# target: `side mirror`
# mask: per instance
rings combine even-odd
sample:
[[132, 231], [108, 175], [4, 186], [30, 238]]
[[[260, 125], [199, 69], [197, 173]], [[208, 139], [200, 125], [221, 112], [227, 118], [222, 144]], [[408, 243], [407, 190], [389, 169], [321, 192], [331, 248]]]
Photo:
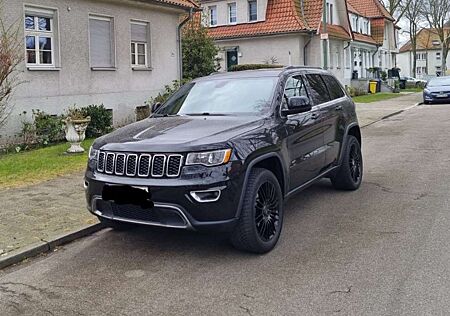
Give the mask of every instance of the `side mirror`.
[[161, 107], [162, 103], [158, 102], [154, 104], [153, 104], [151, 108], [152, 113], [154, 113]]
[[288, 108], [282, 111], [284, 115], [288, 115], [302, 113], [310, 111], [312, 109], [312, 105], [309, 98], [304, 96], [295, 96], [288, 99]]

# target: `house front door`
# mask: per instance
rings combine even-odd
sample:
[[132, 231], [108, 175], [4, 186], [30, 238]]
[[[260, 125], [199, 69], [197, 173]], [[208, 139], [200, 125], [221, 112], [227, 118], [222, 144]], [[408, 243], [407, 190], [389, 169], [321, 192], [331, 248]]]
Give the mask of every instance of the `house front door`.
[[227, 70], [230, 71], [231, 67], [238, 64], [238, 54], [237, 49], [232, 49], [234, 50], [228, 50], [226, 53], [227, 66]]

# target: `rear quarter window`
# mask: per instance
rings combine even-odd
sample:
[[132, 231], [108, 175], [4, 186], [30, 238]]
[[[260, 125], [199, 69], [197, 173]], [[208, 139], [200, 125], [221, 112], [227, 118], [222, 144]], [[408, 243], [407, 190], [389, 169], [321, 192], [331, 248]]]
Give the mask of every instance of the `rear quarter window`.
[[322, 77], [327, 87], [330, 94], [330, 96], [332, 100], [340, 98], [345, 96], [345, 94], [343, 91], [341, 86], [335, 78], [331, 76], [325, 75], [322, 76]]

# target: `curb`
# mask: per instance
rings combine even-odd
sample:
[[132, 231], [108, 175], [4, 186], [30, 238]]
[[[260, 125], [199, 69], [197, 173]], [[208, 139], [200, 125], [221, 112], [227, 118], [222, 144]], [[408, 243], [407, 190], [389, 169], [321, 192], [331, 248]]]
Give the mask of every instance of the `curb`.
[[97, 223], [69, 233], [68, 234], [64, 234], [53, 239], [48, 241], [43, 241], [28, 247], [18, 252], [0, 259], [0, 270], [7, 267], [18, 263], [26, 259], [45, 253], [52, 251], [57, 247], [63, 245], [80, 238], [85, 236], [90, 235], [104, 228], [105, 227], [101, 223]]

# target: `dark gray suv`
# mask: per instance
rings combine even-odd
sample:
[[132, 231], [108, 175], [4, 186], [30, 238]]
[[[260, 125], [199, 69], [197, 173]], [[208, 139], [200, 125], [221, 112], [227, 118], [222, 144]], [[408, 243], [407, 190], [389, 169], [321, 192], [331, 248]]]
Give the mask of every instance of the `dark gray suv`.
[[138, 224], [228, 233], [232, 244], [237, 248], [257, 253], [269, 252], [276, 245], [282, 229], [285, 200], [322, 178], [328, 177], [336, 189], [355, 190], [360, 186], [363, 173], [361, 149], [361, 135], [354, 104], [338, 81], [327, 71], [312, 68], [289, 67], [283, 68], [218, 74], [198, 79], [182, 87], [149, 118], [117, 130], [96, 140], [91, 149], [85, 178], [86, 196], [89, 210], [107, 225], [119, 229], [130, 228]]

